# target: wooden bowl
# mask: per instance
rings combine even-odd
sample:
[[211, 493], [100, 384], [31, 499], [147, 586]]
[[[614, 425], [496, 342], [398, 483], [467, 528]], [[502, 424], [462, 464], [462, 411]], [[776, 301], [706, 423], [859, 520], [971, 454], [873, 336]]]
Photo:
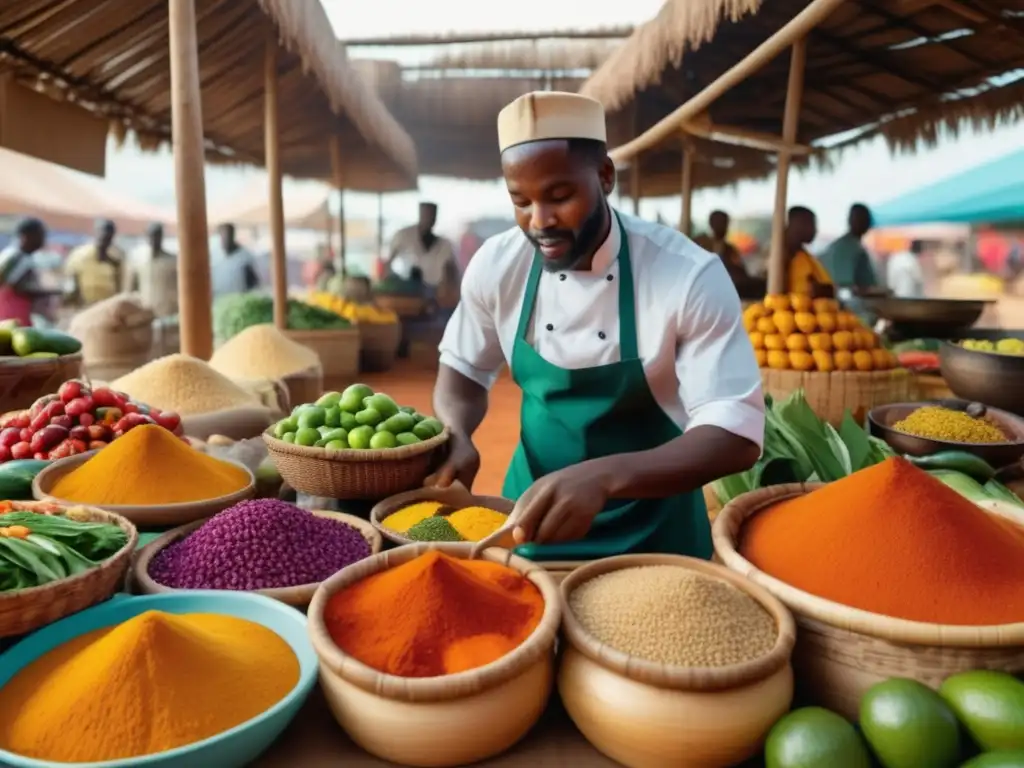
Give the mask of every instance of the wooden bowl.
[[899, 453], [914, 456], [927, 456], [941, 451], [958, 450], [973, 454], [983, 459], [995, 468], [1012, 464], [1024, 456], [1024, 419], [1008, 412], [992, 408], [986, 408], [985, 413], [1011, 439], [1005, 442], [979, 444], [940, 440], [922, 437], [897, 430], [894, 425], [921, 407], [936, 406], [964, 412], [972, 403], [962, 400], [939, 400], [930, 402], [900, 403], [876, 407], [868, 413], [869, 430], [871, 434], [882, 439]]
[[1000, 670], [1016, 674], [1024, 671], [1024, 622], [997, 626], [943, 625], [897, 619], [841, 605], [795, 588], [763, 572], [739, 554], [738, 547], [744, 523], [757, 512], [773, 504], [823, 487], [820, 483], [778, 485], [742, 495], [727, 504], [712, 526], [715, 555], [728, 567], [774, 595], [793, 612], [799, 631], [793, 657], [802, 700], [831, 709], [855, 721], [858, 716], [860, 699], [869, 687], [891, 677], [909, 677], [936, 689], [946, 677], [959, 672], [980, 669]]
[[80, 377], [83, 369], [83, 356], [80, 352], [55, 358], [23, 358], [11, 356], [0, 356], [0, 412], [4, 412], [27, 409], [41, 396], [54, 393], [67, 380]]
[[[156, 527], [177, 526], [207, 518], [239, 502], [252, 498], [255, 493], [255, 479], [252, 472], [242, 464], [224, 459], [219, 459], [244, 470], [248, 478], [247, 485], [234, 493], [211, 499], [189, 502], [158, 505], [90, 505], [123, 516], [139, 527]], [[53, 496], [50, 491], [60, 479], [93, 457], [97, 451], [92, 451], [52, 462], [35, 477], [32, 484], [33, 498], [67, 506], [74, 506], [80, 503]], [[188, 482], [188, 478], [183, 478], [182, 482]]]
[[[630, 768], [723, 768], [741, 763], [759, 752], [771, 727], [790, 707], [793, 695], [793, 675], [790, 663], [796, 632], [793, 618], [783, 605], [765, 590], [721, 566], [694, 558], [671, 555], [626, 555], [599, 560], [574, 571], [562, 581], [563, 623], [567, 644], [558, 679], [559, 692], [570, 717], [587, 739], [602, 753]], [[778, 637], [772, 651], [759, 659], [719, 668], [691, 668], [668, 666], [636, 658], [603, 644], [583, 628], [570, 609], [570, 596], [577, 587], [600, 575], [622, 569], [649, 565], [670, 565], [684, 567], [729, 583], [755, 599], [777, 621]]]
[[[482, 506], [507, 514], [511, 513], [516, 503], [503, 497], [474, 495], [460, 483], [455, 483], [447, 489], [424, 487], [391, 496], [375, 505], [371, 510], [369, 520], [373, 527], [385, 538], [397, 544], [413, 544], [418, 542], [390, 529], [383, 525], [384, 519], [395, 512], [416, 503], [433, 501], [458, 509], [473, 506]], [[510, 532], [497, 546], [511, 550], [516, 544]]]
[[[486, 549], [482, 558], [502, 563], [524, 574], [537, 586], [545, 600], [545, 611], [537, 628], [518, 648], [493, 663], [461, 673], [433, 678], [407, 678], [381, 673], [345, 654], [331, 639], [324, 620], [324, 610], [332, 594], [375, 573], [401, 565], [432, 549], [455, 557], [468, 558], [471, 544], [413, 544], [387, 551], [343, 569], [322, 584], [315, 593], [308, 612], [310, 638], [320, 659], [320, 683], [334, 718], [360, 747], [381, 759], [408, 766], [457, 766], [481, 761], [507, 750], [533, 727], [547, 707], [553, 677], [555, 640], [562, 615], [558, 589], [543, 567], [498, 548]], [[380, 610], [401, 610], [401, 606], [382, 606]]]
[[[184, 525], [166, 532], [142, 548], [135, 559], [133, 570], [134, 582], [142, 594], [155, 594], [188, 591], [165, 586], [154, 580], [149, 574], [149, 566], [158, 553], [172, 544], [186, 537], [207, 522], [209, 518]], [[289, 587], [256, 590], [252, 592], [275, 599], [297, 608], [304, 609], [308, 606], [320, 582]], [[314, 510], [311, 514], [344, 523], [354, 528], [363, 535], [370, 547], [370, 556], [379, 553], [382, 543], [380, 535], [367, 521], [349, 514], [324, 510]]]
[[[1020, 384], [1024, 375], [1024, 356], [1000, 354], [963, 348], [959, 343], [945, 341], [940, 346], [940, 368], [942, 376], [951, 391], [958, 397], [978, 402], [1019, 415], [1024, 417], [1024, 388]], [[966, 332], [963, 338], [971, 338], [970, 332]]]

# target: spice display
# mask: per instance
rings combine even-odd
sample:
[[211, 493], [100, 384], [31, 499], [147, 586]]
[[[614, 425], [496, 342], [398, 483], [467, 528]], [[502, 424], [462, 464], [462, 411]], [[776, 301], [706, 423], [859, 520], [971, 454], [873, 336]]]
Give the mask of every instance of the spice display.
[[385, 517], [381, 522], [384, 527], [397, 533], [405, 533], [413, 526], [425, 519], [431, 517], [444, 506], [439, 502], [428, 501], [415, 503], [405, 507]]
[[374, 324], [393, 324], [398, 322], [398, 316], [391, 310], [379, 307], [371, 302], [361, 303], [345, 299], [340, 295], [324, 292], [315, 292], [310, 295], [310, 303], [314, 305], [333, 312], [352, 322]]
[[0, 462], [29, 459], [44, 460], [58, 459], [101, 448], [140, 425], [155, 424], [176, 434], [181, 434], [181, 419], [177, 413], [157, 409], [133, 400], [125, 394], [105, 387], [93, 388], [81, 380], [75, 379], [64, 382], [55, 394], [42, 396], [27, 410], [7, 415], [0, 423]]
[[942, 441], [981, 444], [1007, 442], [1008, 438], [998, 426], [986, 417], [977, 418], [965, 412], [937, 406], [924, 406], [915, 410], [903, 419], [893, 424], [893, 428], [899, 431], [921, 437]]
[[[242, 293], [218, 296], [213, 303], [213, 322], [215, 337], [221, 343], [228, 341], [249, 327], [273, 323], [273, 298], [269, 295], [257, 293]], [[349, 321], [330, 311], [293, 299], [288, 299], [286, 327], [293, 330], [327, 330], [350, 327]]]
[[277, 423], [273, 429], [274, 436], [281, 440], [303, 446], [325, 448], [329, 450], [364, 449], [390, 449], [414, 444], [440, 435], [444, 428], [438, 420], [416, 412], [413, 408], [399, 405], [385, 393], [376, 392], [368, 385], [357, 383], [349, 386], [342, 392], [327, 392], [314, 403], [297, 406], [290, 415]]
[[214, 369], [204, 361], [182, 354], [173, 354], [152, 361], [113, 382], [112, 387], [129, 395], [133, 398], [163, 409], [169, 409], [184, 415], [197, 414], [256, 405], [261, 403], [254, 394]]
[[854, 608], [903, 619], [957, 625], [994, 625], [1024, 621], [1024, 530], [1002, 518], [989, 514], [927, 473], [900, 458], [893, 458], [797, 498], [782, 501], [755, 515], [745, 526], [739, 552], [764, 572], [799, 589]]
[[406, 537], [415, 541], [432, 542], [456, 542], [463, 541], [463, 537], [459, 533], [445, 517], [434, 516], [429, 517], [414, 525], [405, 533]]
[[226, 496], [242, 489], [250, 482], [250, 475], [239, 466], [211, 457], [190, 447], [185, 441], [154, 425], [144, 425], [133, 430], [58, 480], [50, 492], [57, 498], [86, 504], [107, 505], [158, 505], [200, 501]]
[[150, 610], [119, 625], [90, 632], [56, 648], [18, 672], [0, 691], [0, 747], [16, 754], [54, 763], [89, 763], [150, 755], [183, 746], [217, 735], [259, 715], [285, 697], [299, 681], [299, 661], [288, 644], [272, 630], [244, 619], [214, 614], [169, 614]]
[[75, 337], [57, 330], [21, 326], [16, 319], [2, 321], [4, 325], [0, 325], [0, 356], [15, 356], [25, 358], [54, 358], [79, 352], [82, 348], [81, 342]]
[[881, 347], [879, 338], [851, 312], [841, 311], [838, 302], [832, 299], [811, 297], [797, 294], [766, 296], [763, 302], [750, 304], [744, 311], [743, 320], [760, 366], [779, 370], [816, 371], [822, 372], [887, 370], [897, 366], [895, 355]]
[[754, 599], [725, 581], [674, 565], [655, 565], [623, 569], [602, 574], [576, 588], [569, 597], [570, 608], [585, 630], [601, 642], [619, 651], [644, 660], [685, 667], [720, 667], [752, 660], [768, 653], [774, 646], [778, 633], [774, 619]]
[[304, 372], [322, 366], [319, 357], [313, 350], [288, 338], [282, 331], [272, 324], [251, 325], [226, 342], [216, 350], [210, 360], [210, 365], [225, 376], [238, 379], [280, 378], [293, 374]]
[[1004, 338], [994, 342], [990, 340], [965, 340], [960, 343], [964, 348], [969, 350], [985, 352], [1018, 356], [1024, 355], [1024, 340], [1016, 338]]
[[19, 504], [9, 502], [0, 502], [0, 592], [36, 587], [89, 570], [115, 554], [127, 544], [128, 536], [122, 529], [112, 523], [92, 522], [77, 515], [74, 509], [68, 510], [67, 515], [41, 513], [33, 504]]
[[291, 504], [270, 498], [242, 502], [218, 514], [187, 536], [160, 551], [150, 563], [149, 574], [156, 582], [172, 588], [253, 590], [290, 587], [321, 582], [342, 568], [370, 555], [370, 545], [359, 531], [341, 521], [316, 516]]
[[456, 673], [491, 663], [521, 645], [536, 628], [544, 612], [544, 599], [535, 585], [519, 573], [503, 565], [483, 560], [459, 560], [433, 550], [392, 569], [375, 574], [334, 594], [327, 603], [324, 614], [329, 634], [341, 650], [363, 663], [382, 672], [407, 677], [429, 677]]
[[445, 517], [458, 534], [465, 540], [474, 542], [479, 541], [494, 533], [506, 523], [508, 518], [506, 514], [482, 506], [473, 506], [459, 509]]

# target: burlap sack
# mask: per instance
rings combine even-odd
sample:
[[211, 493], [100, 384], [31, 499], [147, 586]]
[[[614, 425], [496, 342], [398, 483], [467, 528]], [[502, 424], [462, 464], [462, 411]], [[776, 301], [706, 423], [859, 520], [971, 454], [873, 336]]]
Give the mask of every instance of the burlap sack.
[[148, 360], [152, 350], [154, 340], [152, 311], [144, 307], [137, 294], [120, 294], [97, 303], [76, 314], [69, 324], [69, 333], [79, 339], [83, 346], [82, 352], [87, 368], [103, 369], [105, 377], [109, 375], [109, 370], [134, 369]]

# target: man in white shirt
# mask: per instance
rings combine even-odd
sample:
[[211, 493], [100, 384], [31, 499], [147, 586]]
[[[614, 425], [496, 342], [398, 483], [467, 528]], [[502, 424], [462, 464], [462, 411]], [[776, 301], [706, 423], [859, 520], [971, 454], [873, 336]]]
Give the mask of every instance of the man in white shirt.
[[212, 292], [215, 297], [226, 294], [248, 292], [258, 288], [259, 280], [254, 257], [250, 252], [237, 243], [234, 224], [224, 223], [219, 226], [220, 248], [211, 253], [211, 272]]
[[518, 227], [487, 240], [469, 263], [462, 283], [462, 299], [443, 335], [434, 401], [435, 414], [452, 430], [449, 458], [428, 483], [445, 486], [456, 480], [470, 486], [479, 468], [479, 456], [471, 438], [487, 412], [487, 392], [506, 362], [523, 393], [520, 440], [502, 494], [518, 501], [513, 513], [518, 552], [534, 559], [588, 559], [630, 552], [670, 552], [710, 558], [712, 550], [702, 487], [717, 478], [750, 468], [757, 460], [763, 440], [764, 410], [760, 373], [742, 325], [740, 300], [722, 261], [675, 230], [619, 213], [608, 206], [616, 171], [607, 155], [604, 112], [599, 102], [574, 94], [539, 91], [519, 98], [499, 113], [498, 132], [503, 171]]
[[392, 239], [389, 253], [388, 266], [390, 271], [404, 279], [409, 279], [413, 268], [419, 268], [422, 274], [424, 284], [432, 289], [437, 289], [446, 278], [451, 278], [453, 271], [457, 269], [454, 248], [449, 240], [434, 233], [433, 229], [436, 223], [437, 207], [434, 203], [424, 202], [419, 205], [419, 218], [417, 224], [399, 230]]
[[178, 298], [177, 294], [178, 272], [176, 257], [163, 248], [164, 231], [162, 223], [154, 222], [147, 228], [147, 241], [133, 249], [124, 270], [124, 290], [128, 292], [139, 292], [143, 305], [152, 310], [157, 318], [168, 318], [178, 315]]
[[923, 241], [915, 240], [910, 243], [909, 250], [898, 252], [890, 256], [886, 268], [886, 284], [897, 298], [924, 298], [924, 277], [920, 262], [920, 258], [923, 251]]

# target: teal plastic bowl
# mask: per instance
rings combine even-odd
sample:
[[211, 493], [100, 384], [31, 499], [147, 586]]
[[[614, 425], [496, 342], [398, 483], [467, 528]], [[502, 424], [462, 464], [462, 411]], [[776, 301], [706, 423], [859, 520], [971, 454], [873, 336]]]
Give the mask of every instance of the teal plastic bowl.
[[22, 756], [0, 749], [0, 765], [19, 768], [196, 768], [203, 766], [222, 768], [241, 768], [252, 762], [276, 740], [302, 707], [316, 682], [318, 670], [317, 658], [308, 638], [305, 615], [276, 600], [253, 594], [222, 591], [189, 591], [138, 597], [119, 595], [104, 603], [68, 617], [38, 631], [0, 655], [0, 687], [6, 684], [19, 670], [51, 650], [87, 632], [118, 624], [151, 609], [171, 613], [214, 613], [232, 616], [258, 623], [274, 631], [290, 645], [301, 665], [298, 684], [280, 701], [264, 713], [216, 736], [182, 747], [150, 755], [108, 761], [81, 763], [56, 763]]

